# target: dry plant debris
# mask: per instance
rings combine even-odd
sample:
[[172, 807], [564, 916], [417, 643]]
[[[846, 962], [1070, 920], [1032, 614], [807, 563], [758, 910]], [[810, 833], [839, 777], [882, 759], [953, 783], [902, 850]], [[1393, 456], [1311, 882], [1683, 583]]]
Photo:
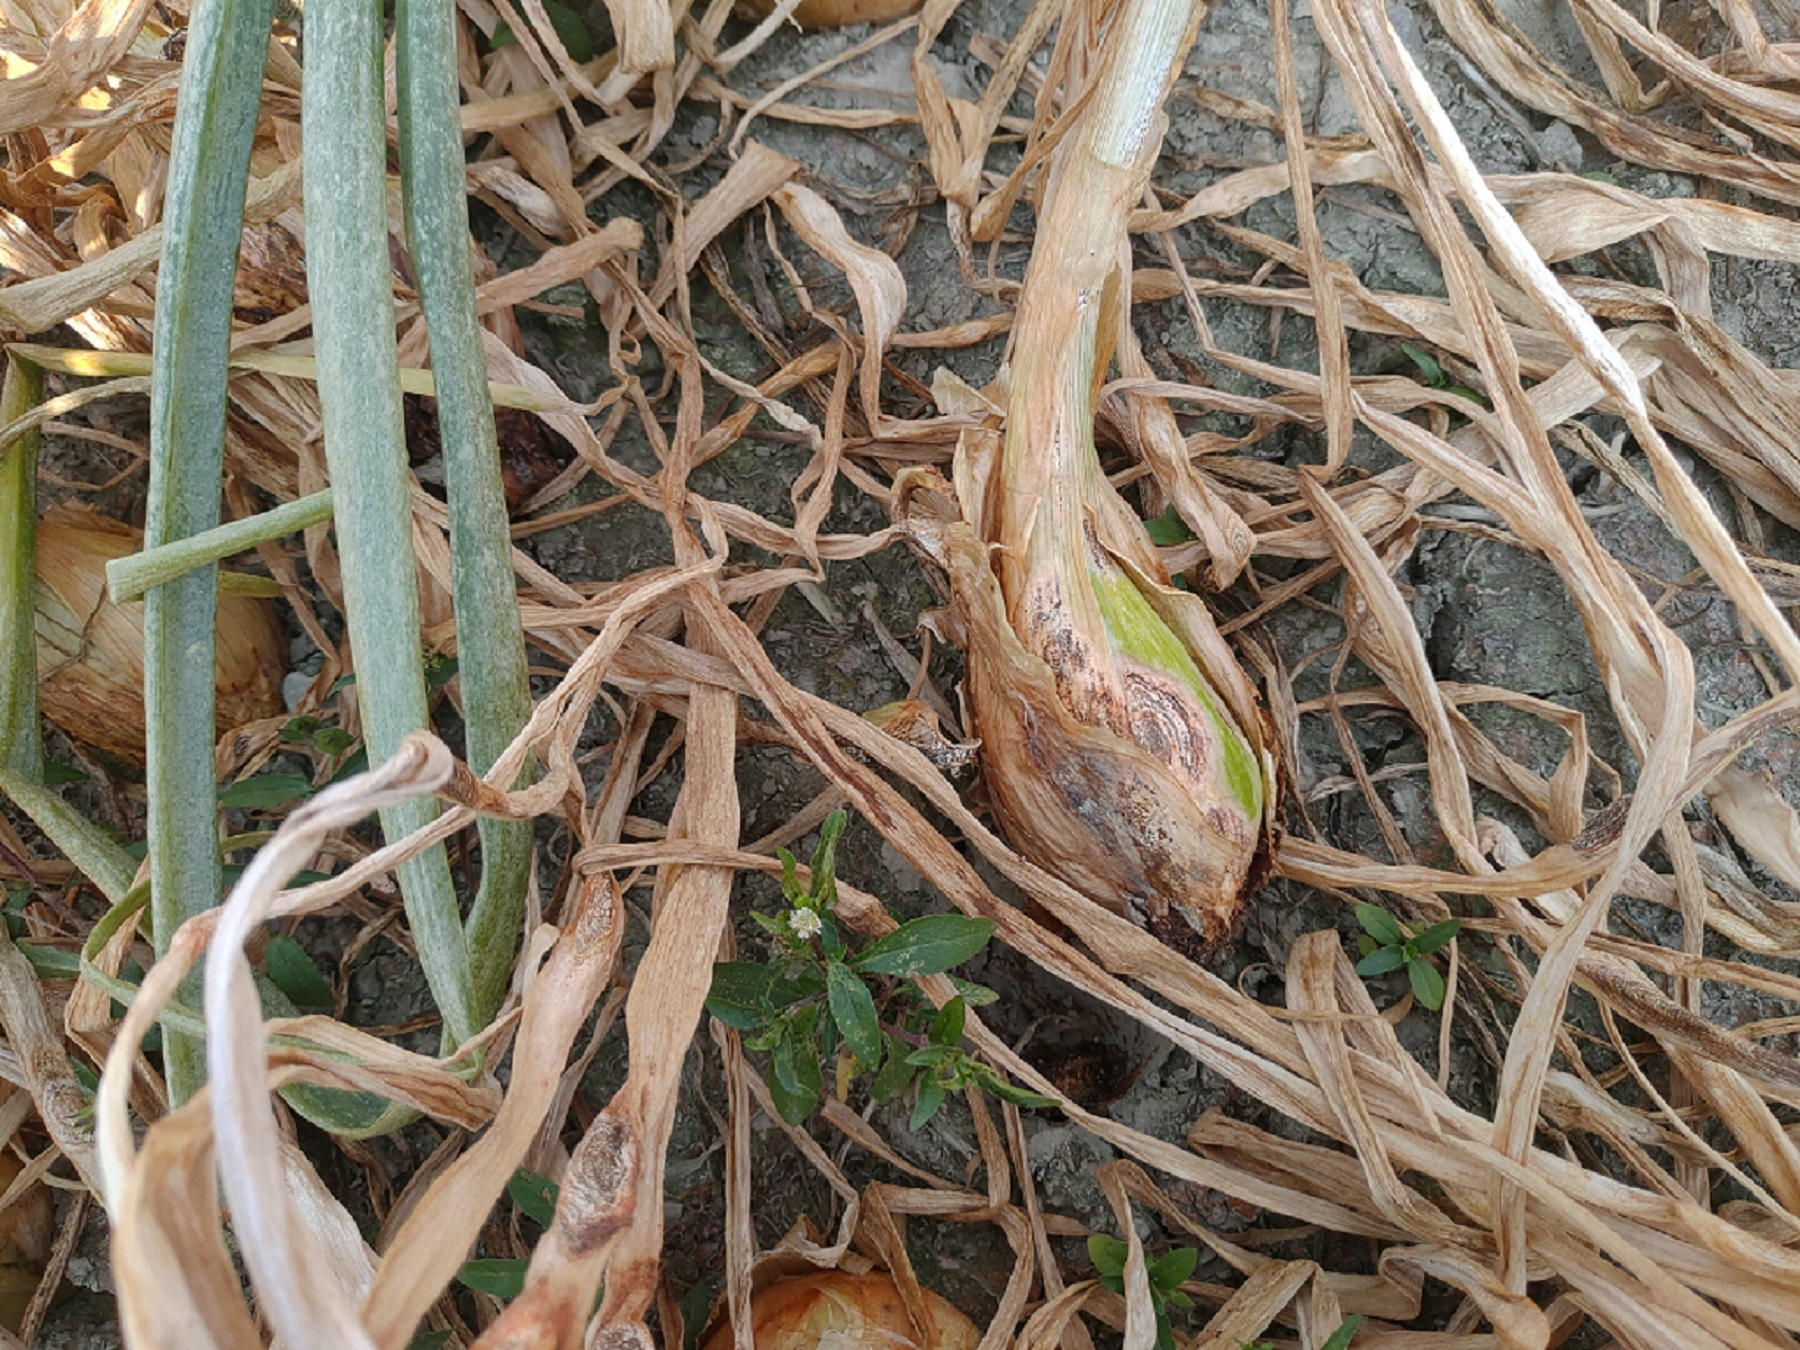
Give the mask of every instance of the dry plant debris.
[[[0, 1130], [7, 1271], [32, 1271], [8, 1344], [41, 1329], [93, 1195], [105, 1204], [121, 1326], [133, 1347], [641, 1346], [713, 1325], [713, 1344], [747, 1346], [759, 1298], [805, 1271], [886, 1269], [913, 1328], [931, 1323], [906, 1221], [986, 1226], [1012, 1258], [979, 1344], [1084, 1347], [1100, 1326], [1147, 1350], [1172, 1293], [1207, 1305], [1181, 1333], [1189, 1347], [1338, 1344], [1351, 1318], [1358, 1350], [1542, 1350], [1561, 1344], [1774, 1350], [1800, 1343], [1800, 1066], [1790, 1052], [1797, 912], [1694, 831], [1700, 812], [1773, 879], [1800, 887], [1800, 821], [1750, 758], [1800, 712], [1795, 572], [1767, 548], [1768, 520], [1800, 529], [1800, 409], [1793, 380], [1734, 339], [1712, 311], [1719, 263], [1800, 258], [1800, 68], [1751, 4], [1688, 15], [1577, 0], [1571, 11], [1601, 86], [1572, 77], [1490, 4], [1431, 0], [1441, 27], [1490, 87], [1590, 134], [1623, 163], [1697, 176], [1705, 193], [1667, 200], [1568, 172], [1484, 175], [1387, 11], [1373, 0], [1314, 0], [1310, 17], [1360, 131], [1326, 138], [1306, 130], [1288, 6], [1271, 3], [1277, 108], [1177, 80], [1175, 95], [1282, 138], [1281, 156], [1233, 166], [1189, 195], [1133, 181], [1109, 337], [1093, 365], [1092, 434], [1165, 537], [1138, 572], [1220, 593], [1227, 637], [1270, 713], [1261, 736], [1248, 687], [1230, 702], [1239, 732], [1267, 743], [1274, 871], [1290, 885], [1397, 912], [1411, 933], [1456, 917], [1434, 1077], [1370, 996], [1335, 929], [1298, 935], [1277, 978], [1234, 986], [1148, 933], [1027, 827], [994, 755], [974, 790], [939, 767], [983, 735], [897, 642], [936, 736], [903, 737], [786, 679], [761, 632], [784, 594], [811, 591], [826, 566], [901, 547], [921, 484], [1021, 416], [1002, 389], [911, 377], [896, 357], [1010, 339], [1014, 381], [1046, 341], [999, 258], [1015, 231], [1054, 220], [1056, 164], [1115, 63], [1135, 0], [1038, 0], [976, 43], [988, 83], [965, 98], [941, 73], [959, 0], [931, 0], [769, 89], [741, 74], [798, 6], [731, 30], [732, 0], [610, 2], [600, 42], [561, 5], [463, 0], [455, 14], [469, 193], [536, 256], [508, 271], [471, 241], [491, 395], [520, 437], [574, 452], [512, 505], [515, 539], [615, 509], [662, 520], [667, 562], [594, 584], [511, 552], [538, 688], [528, 725], [480, 778], [428, 734], [357, 776], [342, 570], [321, 513], [293, 550], [265, 535], [255, 552], [322, 662], [289, 717], [250, 718], [219, 740], [217, 771], [249, 806], [278, 751], [310, 765], [278, 830], [223, 841], [252, 854], [227, 903], [147, 942], [144, 899], [116, 845], [45, 782], [34, 730], [9, 721], [0, 868], [26, 898], [0, 945]], [[1083, 1105], [970, 1006], [959, 1041], [1120, 1155], [1096, 1176], [1125, 1249], [1109, 1285], [1067, 1262], [1086, 1226], [1042, 1204], [1020, 1108], [969, 1089], [970, 1169], [940, 1176], [833, 1092], [806, 1127], [788, 1125], [735, 1030], [702, 1014], [714, 962], [732, 955], [734, 886], [846, 804], [959, 912], [992, 923], [999, 944], [1230, 1083], [1255, 1112], [1205, 1114], [1177, 1144]], [[34, 435], [148, 390], [164, 187], [186, 12], [179, 0], [0, 0], [0, 325], [19, 384], [48, 373], [51, 395], [2, 399], [9, 508], [28, 503]], [[533, 899], [503, 1012], [468, 1056], [434, 1057], [324, 1011], [266, 1017], [245, 955], [310, 915], [351, 915], [368, 943], [394, 924], [393, 870], [484, 818], [545, 819], [566, 864]], [[236, 519], [329, 489], [304, 247], [297, 19], [269, 40], [236, 291], [224, 499]], [[1445, 519], [1546, 562], [1579, 615], [1628, 764], [1607, 764], [1584, 714], [1525, 691], [1438, 678], [1397, 574]], [[819, 179], [757, 135], [777, 120], [856, 131], [916, 123], [927, 147], [895, 219], [941, 210], [982, 318], [909, 330], [906, 277]], [[1728, 598], [1763, 693], [1735, 716], [1701, 720], [1692, 653], [1583, 514], [1559, 452], [1595, 462], [1692, 552], [1684, 582]], [[665, 1280], [665, 1162], [691, 1052], [723, 1076], [723, 1308], [684, 1308]], [[387, 1186], [379, 1234], [361, 1230], [278, 1104], [325, 1090], [372, 1093], [444, 1128], [445, 1148]], [[1441, 294], [1379, 288], [1331, 255], [1316, 216], [1323, 194], [1351, 189], [1420, 235], [1441, 268]], [[1302, 723], [1331, 725], [1381, 841], [1377, 857], [1326, 839], [1295, 790]], [[558, 1186], [508, 1300], [453, 1285], [522, 1164]], [[604, 337], [607, 384], [578, 398], [526, 352], [519, 315], [572, 284]], [[836, 1197], [837, 1227], [758, 1241], [759, 1121]], [[695, 475], [755, 427], [807, 451], [784, 514], [699, 490]], [[817, 801], [771, 838], [741, 838], [742, 745], [776, 748], [824, 777]], [[416, 483], [412, 524], [425, 644], [455, 654], [447, 510]], [[1424, 749], [1421, 818], [1398, 819], [1356, 746], [1352, 718], [1401, 718]], [[1208, 322], [1227, 303], [1313, 320], [1317, 369], [1234, 352]], [[397, 187], [388, 219], [402, 388], [423, 408], [435, 394]], [[1264, 627], [1305, 606], [1340, 622], [1327, 694], [1303, 699]], [[815, 100], [844, 61], [909, 43], [912, 89], [887, 112]], [[1173, 377], [1124, 309], [1169, 302], [1185, 312], [1208, 366], [1253, 392]], [[145, 1035], [198, 1035], [204, 1013], [208, 1087], [173, 1108]], [[1484, 731], [1476, 712], [1498, 704], [1566, 745], [1547, 774]], [[1450, 1090], [1454, 1029], [1492, 1054], [1491, 1117]], [[704, 282], [762, 368], [726, 370], [694, 316]], [[1233, 1278], [1164, 1287], [1149, 1221]], [[443, 808], [429, 826], [375, 848], [358, 822], [428, 792]], [[629, 1072], [600, 1111], [577, 1092], [596, 1046], [624, 1037]], [[1707, 990], [1755, 990], [1791, 1011], [1751, 1028], [1708, 1017]], [[879, 940], [896, 920], [850, 876], [838, 885], [834, 921]], [[1407, 373], [1356, 373], [1351, 342], [1376, 337], [1434, 354]], [[97, 760], [84, 808], [117, 830], [136, 820], [122, 779]], [[1673, 911], [1677, 946], [1623, 933], [1610, 922], [1622, 898]], [[667, 153], [678, 111], [716, 109], [716, 140], [685, 162]], [[743, 237], [768, 259], [753, 301], [735, 292], [721, 244]], [[1199, 231], [1262, 262], [1237, 277], [1191, 263]], [[682, 786], [664, 821], [632, 810], [679, 751]], [[1193, 1201], [1214, 1193], [1270, 1221], [1227, 1235]], [[841, 497], [874, 501], [894, 523], [862, 533], [833, 523]], [[1739, 508], [1728, 529], [1681, 452], [1706, 460]], [[1252, 229], [1246, 212], [1291, 200], [1298, 241]], [[1253, 451], [1287, 432], [1318, 441], [1298, 467]], [[946, 609], [937, 635], [981, 650], [983, 627]], [[35, 512], [1, 521], [11, 577]], [[1647, 260], [1636, 275], [1586, 264], [1627, 243]], [[207, 949], [203, 1010], [182, 1004], [183, 981]], [[939, 1007], [963, 991], [935, 972], [915, 983]], [[613, 718], [606, 755], [583, 738], [596, 709]], [[15, 658], [29, 618], [0, 616]], [[70, 1195], [48, 1233], [47, 1187]], [[888, 1179], [854, 1185], [850, 1155]]]

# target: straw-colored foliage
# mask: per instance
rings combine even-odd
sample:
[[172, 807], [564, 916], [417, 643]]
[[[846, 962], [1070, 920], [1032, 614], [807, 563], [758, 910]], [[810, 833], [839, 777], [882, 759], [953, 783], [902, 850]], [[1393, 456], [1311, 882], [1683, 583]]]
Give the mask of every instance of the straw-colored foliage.
[[[820, 1266], [891, 1271], [916, 1325], [928, 1315], [905, 1244], [907, 1215], [989, 1228], [1014, 1261], [982, 1349], [1088, 1345], [1088, 1322], [1122, 1329], [1132, 1350], [1155, 1341], [1139, 1211], [1241, 1278], [1190, 1285], [1206, 1350], [1269, 1338], [1315, 1350], [1348, 1315], [1362, 1317], [1358, 1350], [1539, 1350], [1598, 1327], [1583, 1343], [1651, 1350], [1780, 1350], [1800, 1343], [1800, 1067], [1779, 1046], [1792, 1023], [1733, 1029], [1705, 1016], [1705, 987], [1800, 1000], [1793, 905], [1756, 889], [1724, 851], [1695, 841], [1689, 813], [1700, 800], [1733, 842], [1781, 881], [1800, 885], [1800, 827], [1776, 785], [1738, 762], [1800, 711], [1793, 569], [1762, 555], [1763, 514], [1800, 528], [1800, 401], [1790, 372], [1774, 370], [1725, 332], [1711, 311], [1718, 258], [1795, 260], [1800, 234], [1800, 68], [1762, 9], [1719, 3], [1722, 48], [1609, 0], [1573, 0], [1604, 89], [1582, 85], [1481, 0], [1431, 0], [1448, 35], [1511, 98], [1566, 120], [1625, 161], [1698, 176], [1710, 190], [1679, 201], [1564, 173], [1486, 176], [1376, 0], [1313, 0], [1311, 14], [1361, 131], [1322, 139], [1304, 130], [1288, 7], [1273, 3], [1278, 109], [1199, 91], [1210, 109], [1283, 135], [1278, 159], [1234, 169], [1183, 200], [1150, 178], [1131, 205], [1117, 304], [1175, 302], [1216, 366], [1250, 377], [1258, 395], [1155, 375], [1128, 320], [1102, 324], [1096, 433], [1110, 466], [1139, 478], [1150, 515], [1172, 504], [1192, 539], [1155, 562], [1213, 590], [1240, 585], [1227, 642], [1259, 688], [1231, 700], [1246, 722], [1267, 710], [1271, 792], [1291, 794], [1302, 719], [1324, 719], [1343, 736], [1386, 854], [1370, 859], [1332, 846], [1288, 794], [1273, 863], [1289, 884], [1385, 905], [1409, 923], [1462, 915], [1434, 1078], [1403, 1046], [1332, 930], [1293, 943], [1278, 1001], [1260, 1002], [1095, 900], [1093, 876], [989, 823], [989, 804], [911, 743], [788, 682], [758, 636], [776, 601], [833, 562], [903, 548], [905, 507], [924, 467], [947, 493], [957, 447], [1002, 435], [1004, 390], [939, 377], [934, 405], [891, 398], [896, 348], [953, 350], [1008, 333], [1018, 279], [992, 271], [989, 245], [1044, 206], [1045, 186], [1092, 85], [1129, 54], [1105, 44], [1127, 0], [1035, 0], [1003, 37], [979, 40], [988, 82], [971, 100], [939, 77], [935, 53], [959, 0], [932, 1], [769, 90], [737, 78], [743, 59], [777, 32], [794, 0], [733, 43], [730, 1], [608, 0], [616, 47], [576, 62], [533, 0], [495, 48], [487, 0], [462, 0], [467, 187], [536, 251], [536, 262], [501, 274], [478, 250], [478, 300], [495, 400], [573, 447], [568, 465], [514, 503], [516, 535], [631, 503], [665, 521], [674, 561], [601, 586], [558, 577], [515, 549], [523, 625], [553, 690], [483, 782], [431, 738], [313, 798], [260, 848], [224, 908], [187, 923], [133, 991], [139, 896], [121, 902], [91, 937], [58, 905], [27, 910], [29, 937], [84, 954], [84, 976], [38, 972], [0, 936], [0, 1139], [29, 1160], [0, 1195], [0, 1220], [45, 1182], [95, 1189], [107, 1212], [120, 1315], [139, 1350], [262, 1345], [403, 1348], [422, 1328], [454, 1345], [680, 1345], [683, 1316], [662, 1281], [663, 1168], [690, 1051], [718, 1058], [730, 1111], [718, 1122], [726, 1166], [722, 1281], [744, 1347], [753, 1292]], [[846, 802], [955, 907], [993, 921], [999, 943], [1108, 1005], [1288, 1123], [1276, 1129], [1209, 1114], [1182, 1145], [1067, 1102], [1069, 1119], [1118, 1151], [1099, 1178], [1128, 1246], [1123, 1295], [1068, 1281], [1051, 1240], [1082, 1233], [1040, 1203], [1015, 1107], [969, 1094], [978, 1168], [938, 1177], [905, 1158], [862, 1115], [829, 1098], [804, 1130], [780, 1124], [735, 1031], [705, 1022], [709, 969], [731, 943], [733, 877], [780, 868], [739, 836], [737, 742], [750, 736], [822, 774], [829, 787], [791, 840]], [[143, 394], [179, 49], [180, 0], [5, 0], [0, 4], [0, 326], [18, 356], [60, 374], [59, 400], [0, 433], [69, 415], [87, 398]], [[534, 902], [504, 1014], [472, 1079], [467, 1059], [429, 1058], [328, 1016], [263, 1020], [244, 953], [270, 922], [330, 911], [385, 923], [395, 863], [469, 827], [478, 814], [554, 816], [573, 844], [556, 888]], [[320, 439], [301, 219], [299, 77], [288, 27], [277, 25], [252, 161], [225, 466], [228, 516], [329, 487]], [[1629, 796], [1581, 715], [1519, 692], [1438, 681], [1396, 574], [1422, 539], [1422, 511], [1454, 499], [1459, 521], [1549, 562], [1579, 616], [1633, 764]], [[757, 140], [775, 118], [862, 131], [913, 121], [928, 145], [924, 175], [989, 317], [934, 331], [912, 330], [895, 260], [850, 230], [806, 170]], [[1697, 718], [1694, 661], [1637, 580], [1595, 540], [1558, 454], [1585, 455], [1614, 477], [1690, 549], [1741, 624], [1767, 698], [1722, 725]], [[445, 1124], [455, 1141], [383, 1199], [374, 1249], [295, 1144], [275, 1090], [298, 1085], [375, 1091]], [[719, 369], [696, 342], [690, 289], [699, 276], [730, 290], [714, 244], [749, 229], [812, 322], [798, 341], [729, 299], [766, 363], [753, 382]], [[1365, 184], [1406, 216], [1438, 260], [1442, 296], [1378, 291], [1331, 256], [1312, 218], [1313, 195]], [[560, 1184], [556, 1214], [506, 1308], [446, 1295], [510, 1177], [523, 1163]], [[610, 383], [582, 404], [526, 356], [514, 311], [577, 281], [599, 314]], [[831, 1235], [800, 1228], [759, 1250], [752, 1117], [773, 1120], [842, 1203]], [[764, 418], [810, 451], [789, 520], [690, 486], [690, 474]], [[1286, 605], [1332, 609], [1368, 681], [1299, 703], [1257, 624]], [[209, 1087], [174, 1111], [138, 1047], [209, 946], [204, 985]], [[304, 531], [305, 578], [279, 546], [260, 547], [299, 624], [325, 654], [301, 713], [317, 712], [350, 666], [316, 607], [343, 590], [326, 526]], [[1364, 1237], [1357, 1269], [1267, 1256], [1205, 1227], [1192, 1197], [1209, 1188], [1305, 1234]], [[1402, 716], [1423, 740], [1430, 818], [1398, 821], [1350, 740], [1349, 718]], [[915, 98], [887, 112], [834, 111], [807, 100], [811, 81], [876, 47], [909, 45]], [[1207, 323], [1216, 304], [1311, 317], [1320, 372], [1277, 365], [1225, 349]], [[413, 524], [429, 646], [454, 651], [443, 506], [418, 492]], [[1418, 343], [1444, 354], [1468, 391], [1350, 373], [1360, 334]], [[632, 815], [654, 718], [678, 719], [684, 778], [665, 823]], [[1478, 730], [1470, 710], [1500, 702], [1567, 741], [1548, 778]], [[621, 1089], [566, 1148], [572, 1096], [599, 1039], [626, 1037], [630, 1071]], [[712, 187], [659, 150], [684, 99], [719, 116]], [[350, 830], [373, 809], [433, 791], [445, 809], [428, 829], [372, 852]], [[1268, 265], [1245, 281], [1194, 275], [1176, 245], [1213, 229]], [[1490, 1050], [1492, 1119], [1448, 1089], [1452, 1028]], [[430, 396], [420, 309], [398, 272], [394, 320], [409, 392]], [[1016, 1083], [1061, 1099], [1057, 1086], [970, 1012], [966, 1042]], [[0, 866], [15, 885], [80, 880], [8, 826]], [[1612, 901], [1633, 897], [1680, 916], [1680, 949], [1609, 925]], [[242, 775], [268, 758], [279, 722], [236, 727], [220, 744], [220, 774]], [[1559, 266], [1626, 240], [1641, 244], [1656, 284]], [[619, 715], [597, 788], [583, 781], [580, 736], [598, 700]], [[1294, 428], [1320, 437], [1320, 464], [1298, 470], [1245, 452]], [[870, 534], [827, 527], [834, 497], [865, 494], [896, 522]], [[41, 1322], [84, 1215], [68, 1215], [23, 1326]], [[1585, 1059], [1571, 997], [1596, 1010], [1616, 1069], [1599, 1073]], [[1251, 205], [1293, 193], [1297, 242], [1243, 224]], [[1677, 450], [1694, 451], [1720, 474], [1743, 509], [1727, 524]], [[838, 915], [867, 935], [894, 921], [847, 876]], [[1545, 843], [1535, 851], [1477, 806], [1478, 787], [1510, 803]], [[963, 743], [980, 729], [920, 675], [914, 690]], [[609, 190], [631, 180], [662, 217], [646, 228], [612, 210]], [[649, 943], [629, 978], [620, 959], [635, 890]], [[1353, 436], [1388, 447], [1398, 467], [1368, 475], [1350, 466]], [[816, 305], [801, 276], [841, 274], [853, 309]], [[858, 1191], [839, 1168], [858, 1149], [897, 1179]], [[980, 643], [993, 616], [938, 616], [938, 635]], [[1649, 473], [1587, 426], [1590, 413], [1626, 427]], [[67, 1057], [106, 1069], [90, 1120]], [[613, 453], [627, 427], [660, 461], [653, 474]], [[1241, 434], [1184, 433], [1180, 416], [1236, 417]], [[595, 506], [546, 511], [594, 478], [606, 491]], [[1009, 365], [1042, 353], [1046, 335], [1020, 325]], [[1426, 1277], [1455, 1293], [1422, 1323]], [[936, 1002], [952, 997], [942, 976], [920, 979]]]

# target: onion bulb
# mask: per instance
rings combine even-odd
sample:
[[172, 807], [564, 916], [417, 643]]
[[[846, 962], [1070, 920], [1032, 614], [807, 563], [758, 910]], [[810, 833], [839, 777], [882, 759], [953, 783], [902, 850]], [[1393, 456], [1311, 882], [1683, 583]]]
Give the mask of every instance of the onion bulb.
[[[51, 1197], [46, 1187], [36, 1184], [0, 1214], [0, 1325], [11, 1331], [18, 1331], [42, 1278], [56, 1232]], [[12, 1153], [0, 1153], [0, 1192], [11, 1187], [25, 1167]]]
[[[116, 605], [106, 597], [106, 563], [140, 550], [141, 532], [84, 506], [67, 504], [50, 507], [37, 522], [35, 619], [41, 712], [76, 740], [138, 764], [145, 758], [144, 660], [143, 614], [141, 605]], [[280, 684], [286, 667], [287, 644], [276, 609], [265, 599], [240, 595], [219, 596], [215, 669], [217, 730], [222, 732], [281, 712]]]
[[[895, 1279], [885, 1272], [857, 1274], [834, 1269], [782, 1280], [757, 1291], [752, 1300], [752, 1322], [757, 1350], [973, 1350], [980, 1338], [976, 1326], [947, 1300], [922, 1288], [926, 1325], [917, 1328], [910, 1322]], [[705, 1342], [705, 1350], [733, 1350], [733, 1329], [727, 1321]]]
[[[837, 28], [855, 24], [884, 24], [908, 16], [921, 8], [924, 0], [802, 0], [790, 14], [791, 21], [803, 29]], [[763, 18], [776, 8], [775, 0], [739, 0], [738, 9], [742, 18], [751, 19]]]

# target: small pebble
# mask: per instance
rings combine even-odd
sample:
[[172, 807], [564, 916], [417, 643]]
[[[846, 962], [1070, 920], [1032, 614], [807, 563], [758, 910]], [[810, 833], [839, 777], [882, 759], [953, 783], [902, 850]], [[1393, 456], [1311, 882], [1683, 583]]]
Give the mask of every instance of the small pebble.
[[1564, 122], [1554, 121], [1538, 135], [1538, 143], [1547, 167], [1563, 169], [1572, 172], [1581, 172], [1585, 153], [1574, 131]]

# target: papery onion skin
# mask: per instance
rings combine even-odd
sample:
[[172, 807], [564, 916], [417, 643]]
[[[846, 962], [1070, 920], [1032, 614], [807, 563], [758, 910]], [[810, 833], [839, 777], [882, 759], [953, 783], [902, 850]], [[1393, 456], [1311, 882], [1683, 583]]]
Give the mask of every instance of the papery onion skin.
[[[752, 1323], [757, 1350], [974, 1350], [980, 1339], [975, 1325], [951, 1303], [929, 1290], [922, 1289], [927, 1325], [916, 1329], [909, 1319], [895, 1279], [884, 1272], [857, 1274], [834, 1269], [783, 1280], [761, 1289], [752, 1299]], [[733, 1350], [733, 1328], [726, 1322], [705, 1342], [705, 1350]]]

